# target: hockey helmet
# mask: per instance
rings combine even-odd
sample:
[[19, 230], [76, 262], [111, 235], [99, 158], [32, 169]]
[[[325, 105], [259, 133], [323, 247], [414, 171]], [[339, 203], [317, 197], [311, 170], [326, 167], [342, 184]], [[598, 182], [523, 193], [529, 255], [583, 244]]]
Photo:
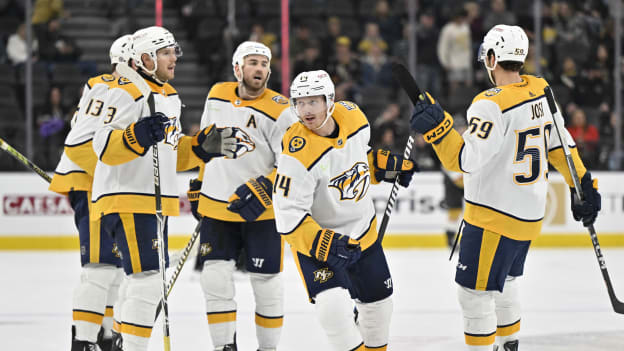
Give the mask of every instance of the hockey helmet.
[[[152, 76], [153, 78], [162, 83], [155, 75], [157, 68], [157, 51], [163, 48], [174, 47], [176, 56], [178, 57], [182, 56], [182, 51], [171, 32], [162, 27], [156, 26], [152, 26], [138, 30], [132, 35], [132, 58], [136, 65]], [[142, 54], [148, 54], [154, 62], [154, 67], [151, 71], [145, 67], [141, 58]]]
[[109, 52], [110, 60], [111, 64], [115, 64], [126, 63], [130, 59], [132, 42], [132, 35], [123, 35], [115, 40], [111, 46]]
[[[499, 24], [490, 29], [485, 36], [478, 53], [478, 61], [483, 62], [488, 70], [493, 70], [498, 62], [502, 62], [511, 61], [524, 63], [528, 53], [529, 41], [527, 35], [521, 27], [517, 26], [512, 26]], [[495, 61], [492, 67], [487, 66], [487, 55], [490, 50], [493, 51]]]
[[297, 98], [324, 95], [327, 106], [327, 113], [326, 118], [322, 125], [316, 129], [321, 128], [326, 122], [331, 115], [334, 109], [335, 87], [328, 73], [323, 70], [317, 70], [315, 71], [303, 72], [297, 75], [291, 84], [290, 91], [290, 105], [296, 116], [299, 117], [296, 109], [295, 104]]
[[[272, 57], [270, 49], [265, 45], [259, 42], [249, 41], [245, 41], [240, 44], [236, 49], [233, 55], [232, 60], [232, 67], [234, 75], [239, 82], [241, 82], [243, 78], [242, 74], [238, 76], [235, 69], [236, 65], [239, 65], [241, 72], [244, 64], [244, 60], [246, 56], [253, 55], [261, 55], [266, 57], [270, 63]], [[271, 74], [269, 66], [269, 76]]]

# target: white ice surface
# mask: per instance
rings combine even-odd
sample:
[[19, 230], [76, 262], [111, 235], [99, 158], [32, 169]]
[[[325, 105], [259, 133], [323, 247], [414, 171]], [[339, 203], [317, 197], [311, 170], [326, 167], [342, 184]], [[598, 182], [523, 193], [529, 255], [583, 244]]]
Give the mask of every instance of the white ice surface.
[[[624, 316], [613, 313], [593, 250], [588, 249], [532, 249], [527, 260], [524, 277], [520, 280], [522, 307], [523, 311], [520, 350], [551, 351], [605, 351], [624, 350]], [[1, 277], [0, 282], [0, 350], [70, 351], [71, 299], [73, 289], [79, 278], [79, 252], [0, 252]], [[389, 350], [424, 350], [429, 351], [464, 350], [461, 313], [456, 298], [456, 286], [453, 280], [455, 262], [448, 262], [448, 250], [388, 250], [387, 254], [394, 282], [394, 308]], [[184, 270], [169, 299], [172, 350], [211, 350], [202, 294], [197, 275], [188, 265]], [[323, 332], [315, 318], [313, 306], [308, 303], [302, 283], [290, 255], [286, 255], [284, 266], [286, 300], [285, 305], [285, 323], [279, 350], [329, 350]], [[241, 351], [256, 350], [252, 292], [247, 276], [237, 272], [236, 279], [238, 310], [238, 344]], [[608, 249], [603, 251], [619, 299], [624, 299], [624, 249]], [[156, 323], [149, 350], [163, 350], [161, 323]]]

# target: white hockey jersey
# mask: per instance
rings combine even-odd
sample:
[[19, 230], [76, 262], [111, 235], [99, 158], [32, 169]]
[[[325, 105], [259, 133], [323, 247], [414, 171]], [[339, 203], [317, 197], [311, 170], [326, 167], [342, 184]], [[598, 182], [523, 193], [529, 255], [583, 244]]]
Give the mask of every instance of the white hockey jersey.
[[[523, 74], [522, 82], [489, 89], [476, 96], [467, 112], [468, 128], [462, 136], [453, 130], [434, 148], [445, 167], [451, 170], [464, 172], [464, 187], [466, 204], [464, 219], [469, 223], [517, 240], [533, 240], [539, 235], [545, 211], [549, 160], [572, 186], [560, 143], [543, 90], [548, 84], [544, 79]], [[580, 176], [586, 171], [579, 158], [572, 138], [564, 127], [563, 132], [573, 153], [573, 158]], [[560, 125], [564, 126], [564, 121], [560, 120]]]
[[[211, 89], [207, 98], [201, 120], [201, 129], [213, 124], [219, 127], [239, 127], [243, 135], [238, 136], [247, 146], [239, 151], [236, 159], [214, 158], [199, 172], [202, 183], [198, 208], [199, 213], [207, 217], [225, 221], [240, 222], [246, 221], [238, 214], [227, 210], [228, 200], [238, 187], [250, 179], [263, 175], [273, 180], [276, 162], [281, 152], [281, 141], [286, 129], [297, 120], [290, 111], [288, 99], [276, 92], [268, 89], [259, 97], [253, 100], [243, 100], [237, 96], [237, 82], [225, 82], [216, 84]], [[271, 205], [257, 220], [265, 220], [275, 218]]]
[[369, 247], [377, 240], [376, 218], [373, 202], [369, 190], [370, 184], [374, 182], [370, 172], [369, 157], [372, 153], [368, 145], [370, 137], [370, 128], [366, 117], [356, 104], [342, 101], [335, 104], [335, 109], [332, 115], [339, 129], [339, 135], [335, 138], [323, 137], [314, 133], [300, 123], [293, 124], [283, 137], [283, 151], [279, 159], [273, 197], [277, 229], [295, 250], [309, 256], [313, 241], [320, 228], [330, 229], [360, 241], [363, 250]]
[[93, 176], [97, 159], [92, 146], [92, 141], [99, 119], [104, 117], [102, 107], [106, 92], [116, 79], [112, 74], [104, 74], [89, 79], [83, 88], [83, 92], [76, 111], [72, 120], [72, 128], [66, 137], [64, 151], [56, 168], [54, 176], [49, 189], [58, 193], [65, 194], [70, 191], [91, 191]]
[[[100, 120], [93, 141], [93, 147], [98, 158], [94, 178], [92, 198], [92, 217], [97, 218], [109, 213], [155, 213], [154, 184], [154, 169], [151, 147], [145, 150], [134, 140], [127, 140], [124, 136], [124, 130], [142, 117], [151, 115], [145, 99], [137, 87], [125, 78], [120, 78], [108, 91], [102, 108], [104, 115]], [[158, 143], [160, 184], [161, 189], [163, 214], [167, 216], [175, 216], [179, 214], [179, 205], [176, 175], [176, 169], [185, 170], [198, 166], [201, 162], [191, 150], [191, 137], [181, 135], [181, 102], [176, 91], [168, 83], [161, 85], [150, 79], [146, 79], [151, 88], [154, 98], [155, 110], [164, 114], [169, 118], [165, 139]]]

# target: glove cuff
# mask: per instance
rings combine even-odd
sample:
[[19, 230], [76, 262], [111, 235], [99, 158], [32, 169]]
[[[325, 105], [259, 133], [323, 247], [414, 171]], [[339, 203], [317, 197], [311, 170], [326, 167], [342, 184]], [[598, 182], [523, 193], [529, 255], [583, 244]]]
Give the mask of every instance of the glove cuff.
[[270, 207], [272, 204], [271, 194], [258, 180], [254, 179], [250, 179], [247, 183], [247, 185], [251, 191], [255, 196], [261, 202], [265, 208]]
[[435, 127], [427, 132], [423, 136], [424, 140], [428, 143], [436, 143], [449, 133], [448, 132], [452, 129], [454, 121], [450, 114], [444, 111], [444, 120], [439, 124]]
[[134, 128], [137, 123], [132, 123], [125, 129], [123, 133], [123, 137], [124, 145], [130, 150], [140, 156], [143, 156], [146, 152], [148, 148], [141, 146], [136, 136]]
[[314, 257], [318, 260], [322, 262], [326, 262], [329, 255], [329, 249], [334, 236], [335, 232], [329, 229], [325, 229], [318, 231], [317, 236], [315, 240], [316, 244], [314, 248]]

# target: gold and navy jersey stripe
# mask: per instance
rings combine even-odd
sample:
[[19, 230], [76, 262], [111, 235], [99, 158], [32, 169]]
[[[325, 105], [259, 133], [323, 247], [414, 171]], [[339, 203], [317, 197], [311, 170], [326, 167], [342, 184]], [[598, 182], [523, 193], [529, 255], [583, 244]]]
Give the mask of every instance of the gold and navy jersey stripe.
[[121, 334], [129, 334], [135, 336], [146, 338], [150, 338], [152, 330], [152, 326], [145, 326], [137, 324], [127, 322], [123, 321], [121, 325]]
[[[155, 194], [128, 193], [121, 192], [119, 193], [110, 193], [104, 194], [92, 201], [91, 219], [94, 220], [111, 213], [135, 213], [152, 214], [156, 213], [155, 206]], [[162, 199], [162, 213], [166, 216], [179, 216], [179, 196], [161, 195]]]
[[216, 100], [230, 103], [236, 107], [246, 107], [258, 112], [262, 115], [274, 121], [276, 121], [282, 113], [284, 109], [289, 107], [289, 102], [287, 98], [280, 94], [270, 89], [265, 89], [264, 93], [256, 99], [250, 100], [241, 99], [237, 94], [238, 82], [223, 82], [213, 85], [208, 95], [208, 100]]
[[236, 317], [237, 311], [235, 310], [229, 310], [231, 311], [211, 312], [206, 312], [208, 324], [216, 324], [223, 323], [234, 322], [236, 321]]
[[[333, 149], [342, 149], [346, 144], [348, 139], [354, 136], [363, 130], [369, 127], [368, 120], [356, 104], [346, 101], [336, 102], [334, 111], [332, 115], [339, 129], [338, 137], [334, 138], [323, 137], [316, 134], [311, 131], [301, 123], [295, 123], [285, 133], [282, 144], [284, 154], [288, 155], [298, 160], [306, 169], [311, 170], [321, 158]], [[291, 144], [302, 139], [304, 144], [300, 147], [293, 148]]]
[[80, 143], [72, 145], [65, 145], [64, 150], [68, 158], [73, 162], [92, 176], [94, 173], [97, 162], [97, 156], [93, 148], [93, 142], [91, 138]]
[[281, 328], [283, 325], [283, 316], [265, 316], [256, 312], [255, 315], [255, 321], [256, 325], [257, 325], [264, 328]]
[[477, 334], [465, 332], [465, 344], [472, 346], [486, 346], [494, 344], [496, 335], [496, 331], [490, 333]]
[[99, 325], [101, 325], [104, 317], [104, 314], [96, 312], [84, 310], [76, 309], [75, 308], [72, 312], [73, 320], [76, 321], [87, 322]]
[[91, 191], [93, 180], [92, 176], [84, 171], [75, 170], [65, 173], [59, 173], [55, 172], [49, 187], [49, 190], [60, 194], [67, 195], [68, 192], [73, 191]]
[[521, 218], [486, 205], [473, 202], [465, 199], [466, 204], [464, 214], [464, 220], [478, 227], [497, 233], [501, 234], [511, 239], [523, 241], [535, 239], [541, 232], [543, 218], [533, 219], [529, 219]]
[[520, 319], [518, 319], [518, 320], [512, 323], [504, 325], [501, 325], [497, 326], [496, 336], [503, 337], [512, 335], [520, 331]]
[[[198, 212], [204, 216], [219, 220], [231, 222], [246, 222], [239, 214], [226, 209], [230, 202], [213, 198], [201, 192], [199, 195], [200, 200], [198, 207]], [[275, 217], [272, 204], [255, 220], [258, 221], [274, 219]]]

